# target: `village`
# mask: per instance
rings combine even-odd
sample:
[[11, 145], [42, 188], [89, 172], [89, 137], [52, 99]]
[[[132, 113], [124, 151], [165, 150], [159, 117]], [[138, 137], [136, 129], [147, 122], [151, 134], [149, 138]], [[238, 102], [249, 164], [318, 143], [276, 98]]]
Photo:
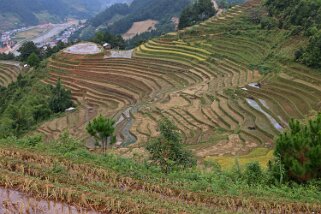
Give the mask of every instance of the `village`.
[[51, 47], [55, 46], [59, 42], [68, 43], [70, 38], [73, 33], [83, 26], [84, 21], [73, 20], [69, 20], [65, 23], [59, 24], [53, 24], [51, 23], [34, 26], [20, 28], [8, 31], [1, 33], [0, 31], [0, 53], [8, 53], [12, 52], [16, 55], [19, 55], [17, 51], [25, 41], [33, 41], [39, 48], [46, 47]]

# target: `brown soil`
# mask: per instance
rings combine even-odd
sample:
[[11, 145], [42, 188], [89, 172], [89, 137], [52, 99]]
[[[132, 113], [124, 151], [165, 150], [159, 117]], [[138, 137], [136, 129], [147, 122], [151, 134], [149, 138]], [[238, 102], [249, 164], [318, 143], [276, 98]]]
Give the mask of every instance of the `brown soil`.
[[121, 36], [126, 40], [130, 39], [132, 38], [138, 34], [139, 34], [150, 31], [155, 29], [155, 25], [159, 22], [158, 21], [149, 19], [149, 20], [142, 21], [138, 22], [134, 22], [131, 28], [124, 34]]

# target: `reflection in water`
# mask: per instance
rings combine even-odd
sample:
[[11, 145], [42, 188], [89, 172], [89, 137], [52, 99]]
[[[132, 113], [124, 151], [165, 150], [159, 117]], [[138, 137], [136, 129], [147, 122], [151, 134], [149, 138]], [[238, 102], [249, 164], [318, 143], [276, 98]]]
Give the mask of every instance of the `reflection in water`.
[[56, 202], [52, 201], [40, 200], [28, 196], [20, 192], [12, 190], [8, 190], [0, 187], [0, 214], [11, 214], [15, 213], [24, 214], [96, 214], [99, 212], [85, 210], [87, 209], [80, 208], [63, 203]]
[[272, 116], [262, 109], [260, 105], [254, 100], [250, 99], [246, 99], [247, 102], [250, 106], [264, 114], [270, 121], [273, 125], [278, 131], [283, 131], [283, 128]]

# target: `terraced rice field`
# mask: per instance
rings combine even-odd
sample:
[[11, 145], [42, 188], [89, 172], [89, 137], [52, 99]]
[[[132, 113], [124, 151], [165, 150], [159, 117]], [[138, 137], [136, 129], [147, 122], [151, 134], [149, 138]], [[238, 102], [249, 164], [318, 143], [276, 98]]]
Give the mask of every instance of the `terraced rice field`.
[[81, 105], [80, 110], [69, 117], [74, 117], [73, 122], [65, 117], [45, 124], [38, 130], [54, 139], [63, 129], [69, 129], [77, 138], [88, 139], [83, 130], [87, 121], [99, 113], [119, 119], [130, 106], [127, 119], [119, 121], [117, 129], [117, 138], [120, 143], [128, 143], [129, 139], [137, 139], [133, 147], [140, 147], [150, 138], [157, 135], [157, 121], [163, 117], [171, 118], [180, 129], [186, 143], [200, 159], [210, 156], [230, 156], [247, 154], [255, 148], [273, 148], [273, 138], [281, 131], [287, 128], [290, 118], [303, 118], [321, 109], [321, 75], [301, 65], [293, 63], [288, 64], [277, 62], [269, 74], [261, 74], [258, 65], [264, 64], [272, 54], [276, 56], [287, 32], [280, 31], [266, 31], [249, 21], [248, 16], [250, 10], [258, 5], [258, 1], [251, 1], [241, 6], [236, 6], [221, 14], [205, 22], [178, 32], [171, 33], [143, 44], [134, 50], [132, 58], [107, 58], [108, 52], [90, 55], [76, 55], [62, 52], [51, 58], [49, 63], [50, 77], [44, 81], [49, 84], [54, 84], [60, 77], [67, 88], [71, 90], [75, 101]]
[[20, 67], [19, 63], [6, 61], [0, 61], [0, 86], [5, 87], [9, 86], [8, 85], [16, 80], [18, 76], [21, 71], [21, 67]]

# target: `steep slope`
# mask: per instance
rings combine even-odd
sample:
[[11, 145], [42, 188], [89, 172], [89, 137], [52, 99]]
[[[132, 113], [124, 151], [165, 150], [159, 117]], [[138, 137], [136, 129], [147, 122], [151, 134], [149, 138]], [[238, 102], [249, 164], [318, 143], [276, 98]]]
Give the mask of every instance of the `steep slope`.
[[174, 29], [174, 25], [171, 20], [173, 16], [179, 16], [180, 12], [192, 1], [190, 0], [179, 0], [175, 1], [165, 0], [160, 1], [148, 0], [133, 0], [131, 4], [116, 4], [108, 8], [104, 11], [100, 13], [92, 19], [87, 22], [87, 26], [80, 34], [82, 39], [89, 37], [85, 32], [89, 29], [106, 29], [110, 32], [114, 34], [123, 34], [127, 32], [132, 26], [136, 22], [148, 20], [153, 20], [159, 22], [159, 25], [165, 26], [173, 30]]
[[5, 61], [1, 61], [0, 59], [0, 86], [5, 87], [9, 85], [12, 82], [16, 80], [18, 76], [22, 69], [18, 62]]
[[74, 0], [70, 1], [64, 0], [58, 0], [54, 1], [48, 0], [13, 0], [9, 1], [5, 0], [0, 0], [0, 20], [4, 22], [0, 22], [0, 31], [15, 28], [22, 26], [35, 25], [41, 22], [52, 21], [60, 21], [67, 17], [84, 18], [88, 18], [94, 15], [99, 12], [102, 8], [104, 2], [100, 0], [86, 1], [88, 0]]
[[83, 131], [85, 123], [98, 112], [119, 119], [117, 131], [119, 142], [126, 144], [136, 141], [133, 147], [140, 147], [150, 138], [157, 134], [156, 124], [160, 118], [167, 117], [175, 121], [184, 136], [185, 142], [200, 157], [245, 154], [257, 147], [273, 148], [273, 138], [288, 126], [288, 121], [292, 118], [303, 118], [320, 110], [321, 76], [318, 72], [292, 62], [292, 54], [296, 48], [304, 39], [288, 38], [286, 30], [263, 30], [249, 18], [253, 7], [257, 7], [258, 1], [252, 1], [242, 6], [236, 6], [219, 16], [200, 24], [175, 33], [171, 33], [143, 44], [134, 50], [132, 57], [124, 57], [116, 51], [112, 53], [104, 52], [94, 55], [77, 55], [62, 52], [50, 60], [51, 79], [44, 80], [51, 85], [60, 77], [73, 93], [74, 99], [85, 107], [67, 118], [58, 119], [42, 126], [40, 130], [51, 138], [56, 136], [66, 128], [81, 139], [87, 138]]

